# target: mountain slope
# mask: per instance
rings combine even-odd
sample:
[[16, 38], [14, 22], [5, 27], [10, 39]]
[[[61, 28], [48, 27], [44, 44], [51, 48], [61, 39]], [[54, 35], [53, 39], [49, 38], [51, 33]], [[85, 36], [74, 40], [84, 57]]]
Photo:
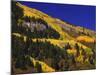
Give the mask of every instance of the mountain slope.
[[[53, 17], [47, 15], [48, 15], [40, 11], [32, 8], [30, 8], [26, 6], [19, 3], [17, 5], [23, 9], [23, 12], [24, 12], [24, 16], [30, 16], [30, 17], [33, 17], [34, 16], [35, 18], [40, 18], [46, 21], [48, 24], [49, 25], [57, 31], [63, 35], [63, 34], [68, 37], [71, 38], [70, 36], [67, 36], [67, 33], [64, 33], [64, 31], [62, 29], [64, 29], [65, 31], [76, 31], [74, 32], [75, 35], [75, 32], [77, 33], [82, 32], [85, 34], [87, 33], [91, 35], [94, 35], [95, 36], [95, 32], [91, 30], [82, 27], [79, 27], [79, 26], [74, 26], [71, 24], [66, 23], [60, 20], [61, 19], [53, 18]], [[59, 26], [61, 26], [59, 27]], [[85, 29], [83, 30], [83, 29]], [[84, 32], [83, 31], [84, 31]]]
[[[13, 66], [12, 70], [14, 70], [14, 73], [25, 73], [24, 70], [29, 73], [41, 72], [45, 72], [64, 71], [77, 70], [90, 69], [94, 69], [95, 67], [95, 61], [96, 63], [95, 55], [96, 49], [95, 51], [96, 39], [96, 34], [94, 31], [87, 29], [83, 27], [73, 25], [56, 18], [54, 18], [36, 9], [28, 7], [19, 3], [20, 2], [14, 2], [14, 6], [18, 9], [12, 11], [12, 36], [12, 56]], [[37, 66], [34, 65], [35, 60], [36, 61], [38, 62]], [[33, 58], [36, 59], [32, 62]], [[17, 70], [17, 68], [21, 70], [21, 71]], [[22, 64], [24, 61], [24, 65]], [[43, 68], [45, 67], [46, 69]], [[30, 57], [27, 57], [28, 56]]]
[[93, 42], [95, 42], [95, 36], [95, 32], [91, 30], [81, 27], [77, 26], [74, 26], [65, 22], [64, 22], [59, 19], [57, 19], [47, 15], [47, 14], [44, 13], [35, 9], [31, 8], [28, 7], [19, 3], [17, 3], [18, 6], [23, 9], [24, 15], [25, 16], [33, 17], [38, 18], [40, 18], [47, 22], [49, 26], [53, 28], [55, 30], [60, 34], [60, 38], [58, 39], [63, 39], [64, 41], [67, 40], [82, 41], [77, 39], [83, 36], [83, 38], [86, 38], [82, 40], [85, 41], [86, 41], [87, 38], [84, 37], [87, 36], [88, 37], [88, 41], [90, 37], [90, 40], [94, 40]]

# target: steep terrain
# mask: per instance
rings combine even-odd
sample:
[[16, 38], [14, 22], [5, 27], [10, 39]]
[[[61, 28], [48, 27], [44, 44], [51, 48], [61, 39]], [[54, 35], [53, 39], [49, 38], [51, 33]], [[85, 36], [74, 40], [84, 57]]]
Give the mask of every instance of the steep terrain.
[[[95, 67], [95, 61], [96, 63], [95, 55], [96, 35], [95, 31], [90, 30], [83, 27], [73, 25], [56, 18], [54, 18], [36, 9], [28, 7], [19, 3], [20, 2], [12, 2], [12, 6], [15, 8], [12, 8], [12, 66], [12, 73], [16, 74], [17, 73], [25, 73], [44, 72], [65, 71], [76, 70], [90, 69], [94, 69]], [[34, 66], [34, 63], [37, 63], [37, 65], [35, 64]], [[16, 9], [16, 10], [13, 9], [17, 8]]]

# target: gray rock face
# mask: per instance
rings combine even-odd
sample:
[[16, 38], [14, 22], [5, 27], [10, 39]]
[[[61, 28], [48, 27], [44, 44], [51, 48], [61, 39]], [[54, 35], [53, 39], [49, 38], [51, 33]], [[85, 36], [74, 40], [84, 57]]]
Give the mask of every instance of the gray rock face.
[[42, 31], [46, 29], [46, 26], [43, 24], [36, 22], [37, 23], [31, 22], [26, 22], [24, 21], [22, 25], [22, 27], [23, 25], [26, 29], [27, 27], [30, 28], [31, 32], [34, 32], [35, 28], [37, 31]]

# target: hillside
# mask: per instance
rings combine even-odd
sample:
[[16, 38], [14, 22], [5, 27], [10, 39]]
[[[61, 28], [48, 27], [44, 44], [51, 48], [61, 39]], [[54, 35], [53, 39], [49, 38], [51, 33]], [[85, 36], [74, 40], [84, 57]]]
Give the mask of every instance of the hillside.
[[[12, 74], [29, 73], [47, 72], [62, 71], [78, 70], [91, 69], [95, 69], [95, 65], [96, 61], [95, 55], [96, 49], [95, 51], [96, 39], [96, 35], [95, 31], [90, 30], [83, 27], [73, 25], [56, 18], [53, 18], [53, 17], [38, 10], [34, 8], [31, 8], [21, 4], [18, 2], [12, 2], [12, 34], [11, 32], [12, 40]], [[35, 63], [37, 64], [34, 64]]]

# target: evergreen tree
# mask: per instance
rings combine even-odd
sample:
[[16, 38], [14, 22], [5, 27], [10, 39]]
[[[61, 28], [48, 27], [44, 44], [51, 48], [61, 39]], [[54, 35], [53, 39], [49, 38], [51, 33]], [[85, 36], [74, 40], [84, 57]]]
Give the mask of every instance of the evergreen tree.
[[38, 70], [35, 72], [41, 73], [42, 72], [42, 68], [41, 64], [38, 63], [40, 62], [36, 62], [36, 66], [34, 67]]

